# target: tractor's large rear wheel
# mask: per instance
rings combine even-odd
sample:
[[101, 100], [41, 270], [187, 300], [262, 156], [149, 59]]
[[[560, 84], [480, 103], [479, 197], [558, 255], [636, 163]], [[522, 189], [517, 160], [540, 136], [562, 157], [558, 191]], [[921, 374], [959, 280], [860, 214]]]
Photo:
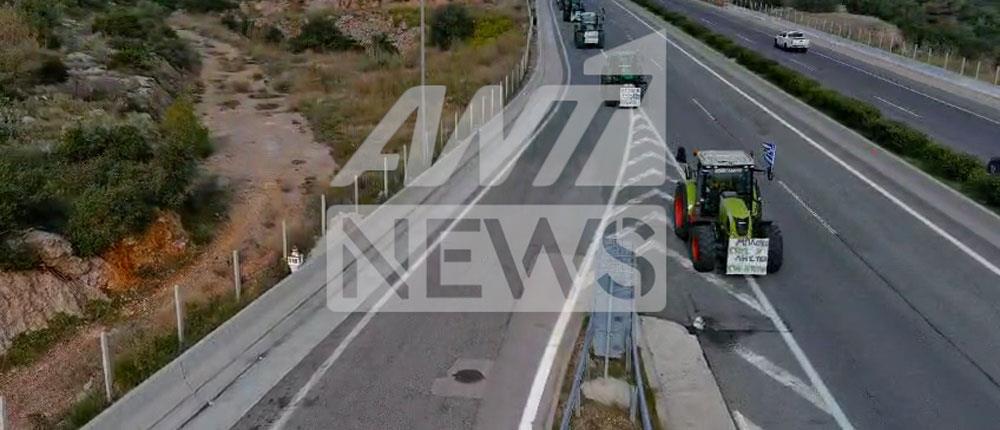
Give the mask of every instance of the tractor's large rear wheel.
[[715, 231], [711, 225], [696, 225], [690, 228], [690, 238], [689, 242], [692, 262], [696, 271], [701, 272], [710, 272], [715, 269], [716, 261], [716, 238]]
[[674, 231], [677, 236], [684, 240], [688, 240], [688, 220], [686, 196], [686, 184], [683, 182], [678, 182], [674, 194], [674, 209], [673, 213], [674, 219]]
[[767, 273], [774, 273], [780, 270], [783, 263], [783, 240], [780, 228], [774, 224], [769, 224], [764, 227], [764, 235], [769, 241]]

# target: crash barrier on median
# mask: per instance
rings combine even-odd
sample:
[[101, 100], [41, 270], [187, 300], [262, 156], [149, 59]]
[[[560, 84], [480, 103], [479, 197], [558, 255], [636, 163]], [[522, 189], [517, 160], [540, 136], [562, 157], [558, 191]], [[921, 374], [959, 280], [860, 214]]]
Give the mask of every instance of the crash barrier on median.
[[609, 378], [609, 368], [611, 360], [622, 360], [627, 371], [625, 376], [630, 384], [629, 417], [632, 422], [640, 424], [643, 430], [652, 430], [650, 407], [647, 399], [641, 359], [638, 348], [638, 342], [641, 338], [639, 330], [639, 317], [634, 307], [634, 288], [636, 277], [636, 259], [629, 242], [604, 237], [604, 247], [609, 253], [598, 263], [598, 286], [595, 290], [592, 311], [586, 324], [584, 340], [576, 358], [577, 366], [574, 371], [571, 388], [563, 407], [560, 430], [568, 430], [571, 426], [573, 415], [578, 415], [583, 402], [582, 387], [585, 381], [591, 380], [591, 370], [592, 356], [603, 360], [603, 378]]
[[988, 175], [982, 167], [982, 161], [975, 156], [948, 148], [934, 141], [924, 133], [910, 127], [904, 123], [886, 118], [878, 109], [860, 100], [849, 97], [824, 87], [820, 83], [740, 45], [676, 12], [669, 11], [653, 0], [632, 0], [637, 4], [701, 41], [787, 92], [869, 139], [880, 146], [913, 162], [919, 168], [936, 177], [954, 184], [958, 189], [978, 202], [996, 209], [1000, 209], [1000, 177]]

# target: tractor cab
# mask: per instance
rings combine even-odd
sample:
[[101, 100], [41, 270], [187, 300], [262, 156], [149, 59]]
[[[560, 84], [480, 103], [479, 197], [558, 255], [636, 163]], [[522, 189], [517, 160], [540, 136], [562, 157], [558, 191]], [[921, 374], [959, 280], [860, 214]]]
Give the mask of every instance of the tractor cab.
[[699, 151], [696, 157], [696, 164], [692, 171], [698, 195], [702, 197], [703, 201], [700, 215], [704, 217], [715, 217], [719, 215], [720, 206], [725, 199], [734, 197], [743, 201], [746, 208], [758, 209], [758, 194], [754, 176], [755, 168], [754, 160], [748, 155], [741, 151]]

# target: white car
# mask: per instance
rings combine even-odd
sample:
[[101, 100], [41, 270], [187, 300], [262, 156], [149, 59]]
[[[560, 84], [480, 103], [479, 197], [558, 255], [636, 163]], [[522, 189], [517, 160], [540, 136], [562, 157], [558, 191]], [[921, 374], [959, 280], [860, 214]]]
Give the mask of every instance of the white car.
[[810, 41], [802, 31], [784, 31], [777, 35], [774, 40], [774, 46], [786, 50], [794, 50], [806, 52], [810, 46]]

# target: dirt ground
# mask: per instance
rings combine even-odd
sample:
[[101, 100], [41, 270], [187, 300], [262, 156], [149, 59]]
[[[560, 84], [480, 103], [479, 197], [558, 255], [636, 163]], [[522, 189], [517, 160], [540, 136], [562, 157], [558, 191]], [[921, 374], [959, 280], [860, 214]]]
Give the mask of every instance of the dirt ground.
[[32, 366], [13, 370], [0, 376], [0, 392], [5, 397], [11, 428], [22, 429], [35, 427], [56, 417], [85, 392], [102, 384], [99, 364], [98, 337], [102, 329], [110, 330], [113, 339], [125, 338], [136, 326], [172, 327], [172, 285], [182, 285], [186, 301], [228, 292], [232, 285], [230, 261], [233, 249], [240, 250], [244, 283], [250, 281], [281, 253], [281, 220], [287, 219], [292, 238], [310, 235], [305, 230], [319, 224], [313, 219], [319, 208], [319, 198], [309, 193], [313, 185], [330, 181], [336, 166], [327, 147], [317, 143], [301, 115], [289, 111], [285, 96], [271, 92], [262, 70], [234, 46], [182, 29], [180, 35], [191, 41], [204, 57], [200, 79], [204, 87], [197, 106], [216, 143], [215, 153], [201, 165], [204, 172], [232, 190], [227, 218], [210, 243], [200, 248], [192, 261], [142, 293], [143, 297], [129, 303], [123, 311], [122, 322], [113, 327], [88, 326], [54, 348]]

